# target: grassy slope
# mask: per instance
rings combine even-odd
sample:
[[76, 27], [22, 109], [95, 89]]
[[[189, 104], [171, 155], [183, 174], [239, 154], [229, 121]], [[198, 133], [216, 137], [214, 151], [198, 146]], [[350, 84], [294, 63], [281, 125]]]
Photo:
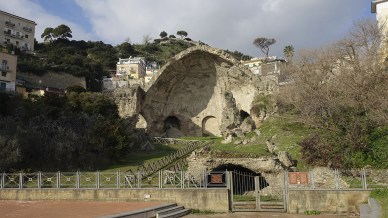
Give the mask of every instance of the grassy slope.
[[[297, 144], [305, 137], [315, 131], [297, 121], [293, 115], [285, 115], [283, 116], [276, 116], [268, 118], [259, 128], [261, 134], [254, 143], [242, 146], [237, 146], [232, 143], [228, 144], [222, 144], [220, 143], [222, 139], [216, 139], [216, 142], [213, 148], [213, 150], [219, 151], [232, 152], [236, 154], [249, 154], [249, 156], [270, 156], [266, 145], [266, 141], [272, 137], [272, 141], [276, 142], [276, 143], [281, 151], [287, 151], [291, 155], [293, 159], [297, 161], [297, 168], [300, 170], [305, 170], [309, 167], [301, 159], [302, 156], [301, 151], [301, 147]], [[253, 132], [246, 134], [246, 138], [251, 138], [257, 135]]]
[[155, 150], [153, 151], [136, 151], [129, 154], [124, 158], [120, 160], [119, 160], [117, 164], [104, 169], [104, 171], [126, 171], [130, 169], [135, 171], [137, 167], [143, 164], [152, 162], [153, 161], [163, 158], [163, 157], [175, 152], [184, 146], [182, 145], [172, 144], [170, 145], [156, 145]]
[[[257, 135], [253, 132], [246, 134], [247, 139], [248, 138], [256, 137], [257, 138], [254, 143], [249, 143], [246, 145], [234, 145], [234, 143], [226, 144], [221, 144], [222, 138], [212, 137], [185, 137], [181, 139], [194, 140], [214, 140], [215, 142], [211, 149], [217, 154], [227, 157], [252, 157], [271, 156], [267, 149], [266, 142], [269, 138], [276, 142], [280, 150], [288, 152], [297, 163], [297, 168], [300, 170], [305, 170], [309, 167], [301, 159], [301, 148], [297, 143], [301, 141], [306, 136], [314, 131], [306, 126], [296, 121], [292, 115], [286, 115], [284, 116], [276, 116], [268, 118], [260, 127], [259, 129], [261, 133], [260, 137], [254, 136]], [[157, 145], [156, 150], [154, 151], [140, 151], [131, 153], [123, 159], [119, 161], [119, 163], [106, 169], [106, 171], [117, 171], [115, 170], [125, 171], [129, 169], [134, 170], [140, 165], [146, 163], [159, 159], [172, 153], [179, 149], [183, 145]]]
[[306, 170], [308, 166], [304, 163], [302, 159], [301, 148], [298, 144], [305, 137], [312, 133], [314, 130], [301, 123], [296, 121], [295, 117], [291, 115], [285, 115], [281, 116], [276, 116], [268, 118], [259, 129], [261, 133], [261, 138], [260, 136], [259, 142], [261, 145], [265, 145], [267, 140], [273, 136], [272, 140], [279, 146], [280, 151], [286, 151], [290, 154], [293, 159], [297, 161], [297, 168], [300, 170]]

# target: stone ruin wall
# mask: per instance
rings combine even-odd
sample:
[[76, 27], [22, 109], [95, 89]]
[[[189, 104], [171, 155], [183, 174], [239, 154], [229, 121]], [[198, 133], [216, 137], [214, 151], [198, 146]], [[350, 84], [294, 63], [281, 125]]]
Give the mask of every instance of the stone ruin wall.
[[238, 61], [224, 51], [206, 46], [200, 46], [192, 47], [180, 53], [170, 60], [161, 70], [159, 74], [148, 83], [141, 87], [129, 88], [120, 88], [113, 91], [119, 108], [119, 112], [122, 117], [127, 117], [140, 114], [144, 117], [143, 123], [147, 123], [147, 132], [156, 136], [162, 136], [165, 132], [165, 120], [169, 117], [176, 117], [180, 122], [180, 130], [184, 135], [195, 136], [201, 136], [205, 133], [219, 136], [228, 128], [237, 127], [240, 121], [239, 116], [236, 112], [242, 110], [250, 114], [254, 97], [259, 93], [270, 94], [275, 91], [276, 83], [273, 78], [257, 77], [248, 70], [243, 68]]

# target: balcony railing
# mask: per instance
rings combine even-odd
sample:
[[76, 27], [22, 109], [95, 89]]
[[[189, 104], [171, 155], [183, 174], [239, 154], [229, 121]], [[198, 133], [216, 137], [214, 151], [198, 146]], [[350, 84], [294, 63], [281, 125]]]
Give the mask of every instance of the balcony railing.
[[30, 27], [23, 27], [23, 30], [27, 32], [32, 32], [32, 28]]
[[9, 22], [11, 21], [7, 21], [5, 22], [6, 26], [13, 27], [15, 27], [15, 23]]
[[6, 65], [4, 66], [5, 65], [1, 66], [1, 71], [4, 72], [9, 72], [10, 71], [9, 66]]

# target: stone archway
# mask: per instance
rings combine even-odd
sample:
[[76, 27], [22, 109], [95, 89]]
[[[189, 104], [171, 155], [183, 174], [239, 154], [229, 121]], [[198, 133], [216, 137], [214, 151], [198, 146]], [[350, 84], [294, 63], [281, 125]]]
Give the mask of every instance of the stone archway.
[[219, 125], [217, 120], [216, 117], [212, 116], [206, 116], [202, 121], [202, 136], [219, 136], [220, 134]]
[[[239, 192], [242, 192], [255, 190], [254, 183], [255, 185], [254, 177], [257, 176], [259, 177], [259, 186], [260, 190], [265, 188], [269, 185], [264, 176], [260, 173], [256, 172], [244, 167], [239, 165], [229, 164], [222, 164], [212, 170], [214, 171], [230, 171], [235, 173], [232, 179], [233, 179], [233, 183], [245, 182], [244, 187], [241, 187], [241, 191], [240, 189]], [[235, 189], [238, 186], [234, 186]]]
[[178, 130], [181, 130], [181, 121], [175, 116], [170, 116], [166, 118], [164, 122], [164, 131], [166, 131], [171, 128], [174, 128]]
[[[241, 108], [247, 111], [251, 103], [256, 92], [258, 92], [258, 80], [250, 71], [240, 67], [239, 62], [231, 56], [223, 51], [206, 46], [194, 46], [178, 54], [165, 65], [162, 68], [156, 77], [145, 86], [146, 93], [141, 108], [141, 113], [149, 124], [147, 130], [150, 135], [162, 135], [164, 130], [165, 118], [173, 114], [177, 116], [181, 123], [181, 132], [188, 136], [202, 136], [203, 134], [221, 136], [221, 131], [225, 131], [227, 126], [234, 125], [223, 120], [228, 120], [237, 123], [238, 119], [238, 113], [229, 113], [230, 108], [238, 110], [236, 105], [241, 105]], [[218, 115], [212, 118], [206, 118], [208, 115]], [[227, 97], [226, 93], [230, 93], [231, 97]], [[215, 126], [217, 126], [217, 131], [213, 131]]]

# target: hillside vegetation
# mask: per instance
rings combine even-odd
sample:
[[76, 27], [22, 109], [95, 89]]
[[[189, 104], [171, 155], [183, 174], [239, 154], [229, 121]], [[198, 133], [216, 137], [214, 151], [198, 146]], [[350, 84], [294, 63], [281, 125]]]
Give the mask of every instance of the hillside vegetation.
[[[99, 41], [70, 40], [71, 36], [71, 29], [65, 25], [61, 25], [56, 28], [47, 28], [41, 37], [46, 41], [42, 43], [35, 41], [35, 49], [34, 54], [26, 53], [20, 51], [15, 47], [10, 44], [7, 48], [15, 51], [18, 56], [18, 66], [17, 70], [20, 72], [42, 75], [48, 72], [61, 73], [66, 73], [80, 77], [85, 77], [87, 80], [88, 90], [96, 91], [100, 91], [100, 82], [103, 76], [110, 76], [110, 72], [115, 71], [117, 62], [119, 58], [126, 58], [138, 56], [146, 59], [147, 64], [156, 63], [162, 67], [169, 59], [185, 49], [198, 44], [203, 44], [187, 38], [178, 39], [174, 37], [169, 38], [165, 37], [151, 41], [151, 38], [145, 38], [143, 43], [139, 44], [130, 43], [129, 41], [124, 42], [115, 46]], [[238, 59], [246, 59], [251, 57], [237, 51], [232, 52], [226, 51]], [[59, 30], [60, 34], [55, 32]]]
[[369, 165], [375, 168], [388, 168], [388, 83], [388, 67], [385, 54], [381, 53], [382, 33], [375, 22], [365, 20], [357, 23], [346, 38], [324, 48], [302, 52], [296, 62], [288, 68], [290, 84], [282, 89], [279, 95], [278, 102], [280, 110], [293, 110], [303, 123], [313, 128], [321, 131], [311, 134], [300, 142], [302, 157], [308, 164], [338, 168], [364, 167]]

